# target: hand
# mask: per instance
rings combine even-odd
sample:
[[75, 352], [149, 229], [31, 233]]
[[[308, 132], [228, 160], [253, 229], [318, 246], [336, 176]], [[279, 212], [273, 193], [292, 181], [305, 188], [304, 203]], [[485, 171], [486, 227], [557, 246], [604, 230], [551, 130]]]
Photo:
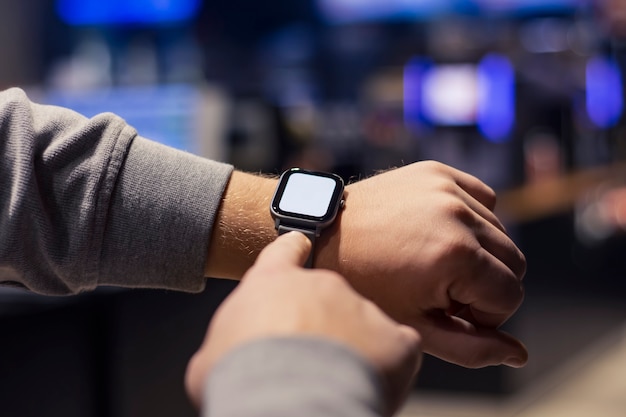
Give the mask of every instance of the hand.
[[502, 225], [494, 214], [495, 192], [475, 177], [436, 162], [421, 162], [380, 174], [347, 187], [345, 208], [331, 230], [323, 233], [318, 249], [316, 266], [334, 270], [345, 276], [356, 290], [374, 302], [394, 319], [417, 329], [423, 338], [424, 351], [447, 361], [471, 368], [504, 363], [515, 367], [522, 366], [527, 360], [527, 351], [520, 341], [497, 329], [518, 309], [523, 297], [522, 278], [525, 272], [525, 258], [507, 235]]
[[302, 234], [293, 232], [280, 237], [260, 254], [255, 264], [245, 275], [242, 282], [219, 308], [212, 321], [203, 344], [190, 362], [186, 377], [187, 390], [194, 401], [200, 403], [203, 382], [214, 364], [229, 351], [238, 346], [257, 339], [280, 336], [310, 336], [326, 338], [346, 345], [367, 360], [378, 371], [387, 390], [386, 395], [390, 414], [396, 410], [408, 392], [411, 381], [420, 363], [419, 336], [412, 328], [397, 324], [383, 313], [371, 302], [361, 297], [336, 273], [322, 270], [306, 270], [301, 268], [307, 257], [311, 246], [309, 240]]

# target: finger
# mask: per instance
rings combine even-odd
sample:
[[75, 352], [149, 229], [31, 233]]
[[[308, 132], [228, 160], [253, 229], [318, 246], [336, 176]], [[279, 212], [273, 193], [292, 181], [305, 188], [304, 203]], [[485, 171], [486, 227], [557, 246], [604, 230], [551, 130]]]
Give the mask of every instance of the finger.
[[186, 392], [193, 405], [198, 409], [200, 409], [201, 403], [201, 395], [203, 384], [204, 370], [205, 370], [198, 352], [196, 352], [188, 362], [184, 381]]
[[511, 367], [518, 368], [524, 366], [528, 360], [528, 352], [526, 348], [519, 340], [504, 332], [495, 329], [481, 328], [461, 319], [442, 315], [437, 315], [420, 326], [422, 333], [428, 334], [428, 338], [424, 343], [424, 351], [446, 361], [470, 368], [478, 368], [503, 364]]
[[526, 272], [526, 259], [524, 255], [507, 234], [493, 225], [482, 222], [477, 224], [476, 234], [476, 238], [483, 248], [512, 271], [519, 280], [522, 280]]
[[256, 267], [275, 267], [279, 265], [303, 266], [306, 261], [311, 250], [311, 242], [305, 235], [299, 232], [290, 232], [280, 236], [273, 242], [263, 249], [259, 255], [255, 264]]
[[402, 347], [402, 351], [396, 364], [392, 367], [391, 372], [383, 372], [387, 394], [387, 415], [394, 415], [409, 394], [413, 385], [414, 379], [418, 372], [421, 365], [422, 354], [421, 347], [421, 340], [419, 334], [414, 328], [404, 325], [397, 324], [397, 329], [399, 337], [399, 341], [394, 341], [396, 346]]
[[459, 196], [466, 205], [471, 208], [473, 212], [494, 226], [501, 231], [506, 234], [506, 230], [504, 226], [492, 210], [486, 207], [483, 203], [479, 201], [473, 196], [464, 189], [459, 186]]
[[421, 365], [422, 341], [421, 337], [417, 330], [409, 326], [403, 324], [399, 324], [399, 330], [403, 337], [406, 342], [409, 352], [409, 362], [413, 364], [412, 368], [414, 371], [413, 377], [417, 373]]
[[524, 255], [511, 239], [500, 222], [493, 213], [477, 202], [470, 196], [466, 194], [462, 196], [471, 210], [463, 209], [456, 210], [455, 216], [468, 227], [470, 228], [479, 244], [501, 262], [503, 263], [521, 280], [525, 274], [526, 270], [526, 260]]
[[450, 170], [450, 173], [455, 181], [461, 188], [478, 201], [489, 210], [494, 211], [496, 204], [496, 194], [494, 190], [478, 178], [472, 175], [449, 166], [445, 166]]
[[454, 306], [470, 306], [474, 314], [472, 322], [482, 326], [495, 328], [507, 320], [520, 306], [524, 297], [524, 290], [521, 282], [511, 269], [485, 250], [481, 249], [477, 254], [476, 260], [468, 274], [473, 278], [456, 280], [448, 287], [448, 295]]
[[479, 310], [474, 306], [467, 305], [448, 315], [462, 319], [478, 327], [493, 329], [497, 329], [503, 325], [515, 312], [515, 309], [505, 313], [496, 313], [486, 312]]

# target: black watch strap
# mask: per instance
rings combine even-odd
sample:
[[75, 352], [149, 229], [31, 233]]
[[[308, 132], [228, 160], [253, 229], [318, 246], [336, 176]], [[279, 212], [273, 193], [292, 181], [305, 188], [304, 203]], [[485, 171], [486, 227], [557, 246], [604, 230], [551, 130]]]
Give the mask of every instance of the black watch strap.
[[312, 244], [310, 253], [307, 260], [306, 259], [305, 268], [313, 268], [314, 247], [316, 238], [316, 234], [314, 230], [310, 230], [294, 227], [283, 225], [279, 225], [277, 229], [279, 236], [289, 232], [294, 231], [303, 233], [310, 240]]

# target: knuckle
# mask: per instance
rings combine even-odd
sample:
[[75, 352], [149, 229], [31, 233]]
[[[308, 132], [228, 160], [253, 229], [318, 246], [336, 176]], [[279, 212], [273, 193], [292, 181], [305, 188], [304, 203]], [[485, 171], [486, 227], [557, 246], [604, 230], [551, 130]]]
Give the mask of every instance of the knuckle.
[[446, 170], [447, 166], [440, 162], [433, 160], [425, 160], [419, 162], [417, 166], [422, 170], [428, 173], [435, 174], [440, 174], [438, 175], [446, 174]]
[[436, 170], [440, 169], [441, 165], [443, 165], [439, 162], [434, 160], [425, 160], [421, 162], [423, 168], [430, 170]]
[[480, 252], [482, 248], [480, 244], [473, 235], [466, 233], [456, 233], [450, 235], [448, 238], [446, 256], [454, 256], [464, 261], [464, 262], [470, 260], [474, 263], [478, 264], [474, 266], [480, 267], [484, 260]]
[[445, 205], [445, 209], [452, 217], [460, 220], [464, 223], [473, 223], [475, 220], [475, 214], [465, 203], [460, 200], [455, 198], [448, 201]]

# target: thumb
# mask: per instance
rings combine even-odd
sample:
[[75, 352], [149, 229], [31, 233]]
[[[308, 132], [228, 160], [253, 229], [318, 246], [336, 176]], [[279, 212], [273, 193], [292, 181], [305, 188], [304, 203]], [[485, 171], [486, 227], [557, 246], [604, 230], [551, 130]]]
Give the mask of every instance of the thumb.
[[308, 257], [312, 247], [311, 241], [302, 233], [293, 231], [280, 236], [277, 239], [262, 250], [257, 259], [255, 265], [257, 267], [283, 265], [288, 266], [303, 266]]
[[518, 340], [512, 336], [497, 329], [478, 327], [456, 317], [445, 317], [434, 321], [423, 323], [421, 330], [430, 336], [424, 346], [424, 351], [449, 362], [469, 368], [478, 368], [502, 364], [516, 368], [524, 366], [528, 359], [528, 353], [525, 346]]

